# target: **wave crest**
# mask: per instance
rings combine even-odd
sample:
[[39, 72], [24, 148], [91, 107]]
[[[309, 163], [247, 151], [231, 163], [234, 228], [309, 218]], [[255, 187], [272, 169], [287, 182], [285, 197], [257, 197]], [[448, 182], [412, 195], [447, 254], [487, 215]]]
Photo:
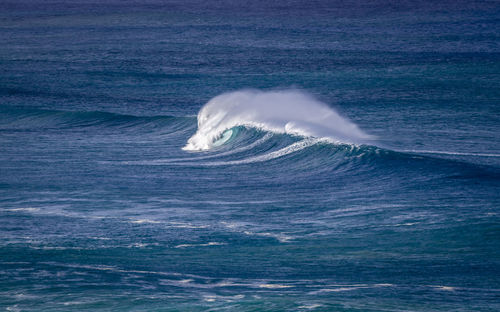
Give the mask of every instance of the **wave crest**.
[[196, 133], [190, 138], [183, 149], [192, 151], [207, 150], [215, 146], [217, 141], [221, 139], [227, 130], [240, 126], [251, 127], [273, 132], [323, 139], [335, 143], [363, 144], [375, 137], [362, 132], [356, 124], [341, 116], [333, 109], [305, 92], [296, 90], [269, 91], [247, 90], [241, 90], [222, 94], [213, 98], [201, 109], [198, 115], [198, 128]]

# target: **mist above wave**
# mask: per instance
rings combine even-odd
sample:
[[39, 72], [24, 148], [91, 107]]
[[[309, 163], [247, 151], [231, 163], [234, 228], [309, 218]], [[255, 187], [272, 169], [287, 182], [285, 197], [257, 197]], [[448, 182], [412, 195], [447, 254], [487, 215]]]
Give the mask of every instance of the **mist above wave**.
[[224, 137], [227, 130], [240, 126], [252, 127], [272, 132], [324, 139], [333, 143], [363, 144], [374, 138], [365, 133], [355, 124], [346, 118], [339, 115], [334, 109], [319, 101], [304, 91], [294, 90], [267, 91], [249, 90], [240, 90], [219, 95], [215, 97], [202, 107], [198, 115], [198, 128], [196, 133], [190, 138], [183, 149], [192, 151], [201, 150], [207, 150], [217, 145], [215, 142]]

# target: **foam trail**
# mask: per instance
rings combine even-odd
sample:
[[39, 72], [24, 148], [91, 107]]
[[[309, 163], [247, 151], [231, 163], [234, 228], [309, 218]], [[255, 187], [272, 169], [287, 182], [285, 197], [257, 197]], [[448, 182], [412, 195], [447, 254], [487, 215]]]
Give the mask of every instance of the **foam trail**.
[[222, 94], [210, 100], [200, 111], [198, 115], [198, 130], [188, 141], [183, 149], [192, 151], [201, 150], [207, 150], [213, 147], [215, 142], [220, 139], [226, 130], [239, 126], [244, 126], [258, 128], [267, 131], [310, 137], [322, 138], [335, 143], [343, 143], [362, 144], [374, 138], [359, 129], [357, 125], [339, 115], [336, 111], [304, 92], [296, 90], [273, 91], [241, 90]]
[[500, 154], [488, 153], [475, 153], [455, 152], [446, 151], [428, 150], [402, 150], [398, 152], [409, 153], [413, 153], [430, 154], [458, 156], [465, 156], [484, 157], [500, 157]]
[[178, 164], [184, 164], [189, 161], [193, 161], [198, 162], [202, 160], [211, 159], [234, 154], [246, 151], [258, 146], [271, 138], [274, 135], [271, 133], [267, 133], [261, 138], [257, 140], [250, 144], [237, 148], [224, 152], [202, 156], [185, 158], [171, 158], [154, 160], [142, 161], [123, 161], [119, 163], [123, 164], [146, 165]]
[[211, 166], [228, 165], [246, 164], [250, 163], [261, 162], [266, 161], [284, 156], [304, 149], [315, 144], [319, 142], [319, 140], [306, 139], [294, 143], [286, 147], [276, 151], [271, 152], [267, 154], [261, 155], [239, 160], [229, 161], [211, 162], [203, 163], [203, 165]]

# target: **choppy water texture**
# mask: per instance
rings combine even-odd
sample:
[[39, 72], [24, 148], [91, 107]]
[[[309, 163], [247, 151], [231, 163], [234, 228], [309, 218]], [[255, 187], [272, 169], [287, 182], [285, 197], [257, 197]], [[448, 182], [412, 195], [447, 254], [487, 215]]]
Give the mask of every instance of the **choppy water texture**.
[[384, 2], [380, 1], [254, 1], [250, 3], [185, 1], [90, 2], [0, 1], [0, 310], [13, 311], [500, 311], [500, 108], [500, 5], [495, 1]]

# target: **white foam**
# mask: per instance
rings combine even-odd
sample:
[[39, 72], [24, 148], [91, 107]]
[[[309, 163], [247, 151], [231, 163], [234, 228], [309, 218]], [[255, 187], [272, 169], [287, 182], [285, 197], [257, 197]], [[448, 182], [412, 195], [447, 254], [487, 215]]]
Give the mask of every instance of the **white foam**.
[[63, 302], [62, 304], [66, 306], [71, 305], [79, 305], [88, 303], [89, 302], [79, 301], [69, 301], [67, 302]]
[[41, 210], [38, 208], [29, 207], [25, 208], [13, 208], [3, 209], [4, 211], [15, 212], [21, 211], [22, 212], [35, 212]]
[[207, 150], [213, 147], [215, 142], [222, 138], [224, 133], [228, 130], [238, 126], [245, 126], [258, 128], [267, 131], [310, 137], [323, 138], [335, 143], [347, 143], [360, 144], [374, 138], [360, 130], [358, 126], [340, 115], [333, 109], [303, 91], [293, 90], [273, 91], [241, 90], [222, 94], [210, 100], [200, 111], [198, 115], [198, 130], [188, 141], [183, 149], [192, 151]]
[[111, 238], [105, 237], [92, 236], [88, 238], [91, 238], [89, 239], [102, 240], [111, 240]]
[[341, 284], [333, 285], [323, 285], [328, 287], [322, 288], [318, 290], [310, 292], [310, 294], [319, 294], [324, 293], [339, 292], [352, 291], [362, 289], [372, 288], [385, 287], [394, 287], [394, 285], [393, 284], [386, 283], [382, 283], [378, 284], [365, 284], [339, 285]]
[[299, 306], [298, 309], [306, 309], [310, 310], [311, 309], [315, 309], [323, 306], [320, 304], [307, 304], [305, 305]]
[[139, 219], [137, 220], [133, 220], [129, 222], [139, 224], [147, 223], [150, 223], [155, 224], [160, 223], [159, 221], [146, 219]]
[[204, 300], [207, 302], [215, 302], [217, 297], [214, 295], [206, 295], [205, 297], [204, 295]]
[[213, 246], [217, 246], [226, 245], [225, 243], [217, 242], [207, 242], [209, 243], [197, 244], [183, 244], [177, 245], [173, 248], [179, 248], [196, 247], [200, 247]]
[[172, 222], [168, 223], [170, 224], [169, 227], [176, 228], [196, 229], [201, 229], [208, 228], [208, 226], [206, 225], [195, 225], [188, 223]]
[[151, 244], [143, 243], [135, 243], [127, 245], [128, 248], [144, 248], [150, 246], [158, 246], [158, 244], [156, 243]]
[[203, 296], [205, 302], [214, 302], [218, 300], [221, 300], [227, 302], [232, 302], [236, 300], [240, 300], [246, 297], [244, 296], [246, 295], [240, 294], [232, 296], [224, 296], [218, 295], [208, 294]]
[[432, 287], [439, 290], [446, 291], [455, 291], [456, 288], [454, 287], [448, 286], [436, 285], [434, 286], [434, 285], [430, 287]]
[[331, 292], [339, 292], [350, 291], [364, 288], [368, 288], [363, 286], [361, 287], [347, 287], [331, 288], [327, 288], [321, 289], [315, 292], [311, 292], [315, 294], [317, 294], [315, 293]]
[[381, 284], [376, 284], [373, 286], [378, 287], [392, 287], [395, 285], [388, 283], [379, 283]]
[[277, 239], [278, 241], [282, 243], [286, 243], [294, 239], [294, 237], [281, 233], [275, 234], [276, 233], [263, 232], [259, 232], [259, 233], [248, 231], [244, 231], [243, 233], [247, 235], [260, 236], [265, 237], [269, 237]]
[[260, 288], [277, 289], [290, 288], [295, 286], [290, 285], [274, 284], [273, 284], [260, 284], [259, 286]]

